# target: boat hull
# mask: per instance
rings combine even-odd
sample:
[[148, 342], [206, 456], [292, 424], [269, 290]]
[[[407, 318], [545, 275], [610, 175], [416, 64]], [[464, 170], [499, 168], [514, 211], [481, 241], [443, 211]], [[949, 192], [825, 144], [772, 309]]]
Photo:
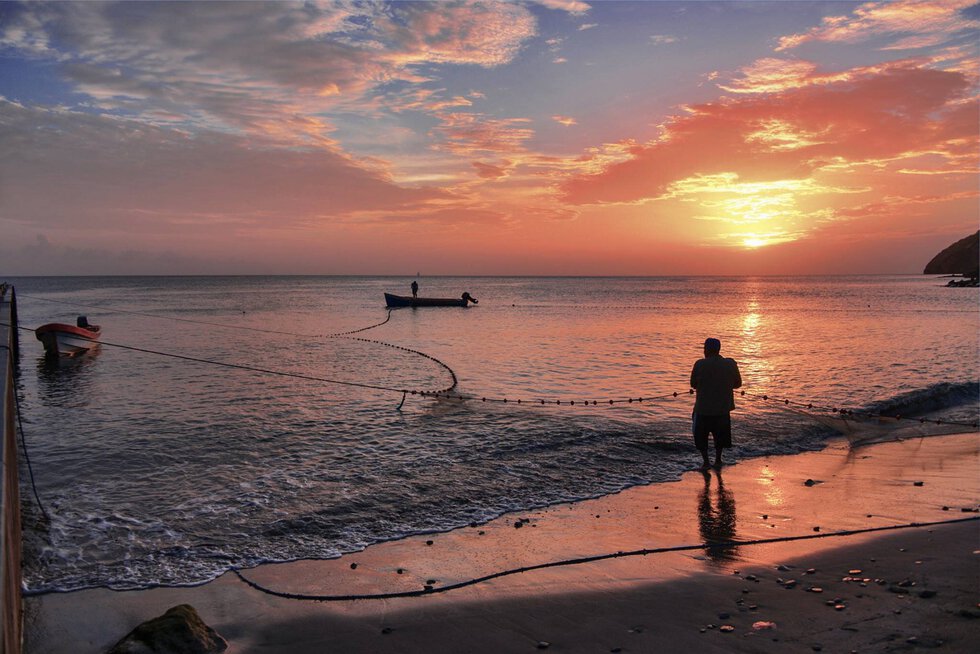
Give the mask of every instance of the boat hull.
[[52, 356], [73, 356], [87, 351], [99, 345], [98, 341], [100, 334], [98, 329], [87, 329], [71, 325], [58, 323], [50, 323], [41, 326], [35, 330], [36, 337], [42, 344], [47, 355]]
[[396, 295], [385, 293], [386, 304], [389, 308], [404, 307], [463, 307], [467, 306], [467, 300], [462, 298], [420, 298]]

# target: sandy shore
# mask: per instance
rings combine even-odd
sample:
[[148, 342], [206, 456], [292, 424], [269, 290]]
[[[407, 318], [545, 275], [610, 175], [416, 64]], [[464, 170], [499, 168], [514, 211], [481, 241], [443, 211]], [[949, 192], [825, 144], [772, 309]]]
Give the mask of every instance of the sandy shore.
[[[102, 652], [138, 624], [181, 602], [193, 604], [205, 620], [229, 641], [229, 652], [516, 652], [545, 650], [570, 652], [901, 651], [940, 646], [944, 651], [971, 651], [980, 634], [980, 521], [924, 526], [838, 536], [834, 533], [975, 518], [980, 491], [980, 434], [964, 434], [850, 448], [841, 441], [820, 452], [747, 460], [718, 472], [686, 474], [680, 482], [637, 487], [612, 496], [503, 517], [488, 524], [382, 544], [339, 559], [262, 566], [242, 573], [255, 583], [279, 592], [315, 596], [359, 595], [433, 590], [420, 597], [327, 602], [284, 599], [253, 589], [232, 573], [198, 588], [119, 592], [92, 590], [27, 599], [26, 652]], [[738, 544], [626, 557], [519, 573], [444, 593], [438, 589], [488, 574], [574, 558], [738, 540]]]

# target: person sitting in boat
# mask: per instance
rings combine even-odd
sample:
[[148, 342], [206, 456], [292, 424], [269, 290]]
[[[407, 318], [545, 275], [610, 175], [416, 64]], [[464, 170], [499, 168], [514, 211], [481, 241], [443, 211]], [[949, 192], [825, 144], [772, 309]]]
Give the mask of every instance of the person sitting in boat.
[[411, 289], [413, 298], [417, 298], [417, 294], [418, 292], [419, 286], [417, 281], [413, 280], [411, 284]]
[[471, 296], [468, 292], [464, 292], [462, 295], [462, 299], [464, 300], [464, 305], [468, 302], [472, 302], [473, 304], [477, 304], [479, 300], [477, 300]]
[[91, 332], [100, 332], [100, 325], [93, 325], [89, 323], [86, 316], [81, 315], [77, 317], [76, 324], [77, 327], [87, 330]]

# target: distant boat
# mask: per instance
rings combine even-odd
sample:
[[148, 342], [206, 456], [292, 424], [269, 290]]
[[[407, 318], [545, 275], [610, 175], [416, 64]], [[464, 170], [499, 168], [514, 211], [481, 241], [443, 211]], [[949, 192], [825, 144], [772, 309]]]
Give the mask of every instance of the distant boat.
[[470, 301], [475, 304], [479, 302], [470, 296], [468, 292], [464, 292], [460, 298], [426, 298], [406, 296], [400, 296], [387, 293], [384, 293], [387, 307], [391, 308], [404, 307], [466, 307]]
[[72, 325], [60, 323], [49, 323], [38, 327], [35, 331], [36, 337], [43, 345], [46, 354], [50, 356], [66, 356], [70, 357], [89, 350], [97, 346], [100, 335], [100, 326], [88, 324], [86, 316], [79, 316], [76, 325]]

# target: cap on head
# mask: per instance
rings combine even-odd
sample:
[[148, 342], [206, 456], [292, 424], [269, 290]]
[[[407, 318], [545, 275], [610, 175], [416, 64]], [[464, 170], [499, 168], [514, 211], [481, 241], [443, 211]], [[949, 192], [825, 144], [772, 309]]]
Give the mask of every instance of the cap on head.
[[720, 352], [721, 347], [721, 343], [719, 339], [713, 338], [707, 338], [704, 343], [704, 351], [712, 353], [716, 353]]

